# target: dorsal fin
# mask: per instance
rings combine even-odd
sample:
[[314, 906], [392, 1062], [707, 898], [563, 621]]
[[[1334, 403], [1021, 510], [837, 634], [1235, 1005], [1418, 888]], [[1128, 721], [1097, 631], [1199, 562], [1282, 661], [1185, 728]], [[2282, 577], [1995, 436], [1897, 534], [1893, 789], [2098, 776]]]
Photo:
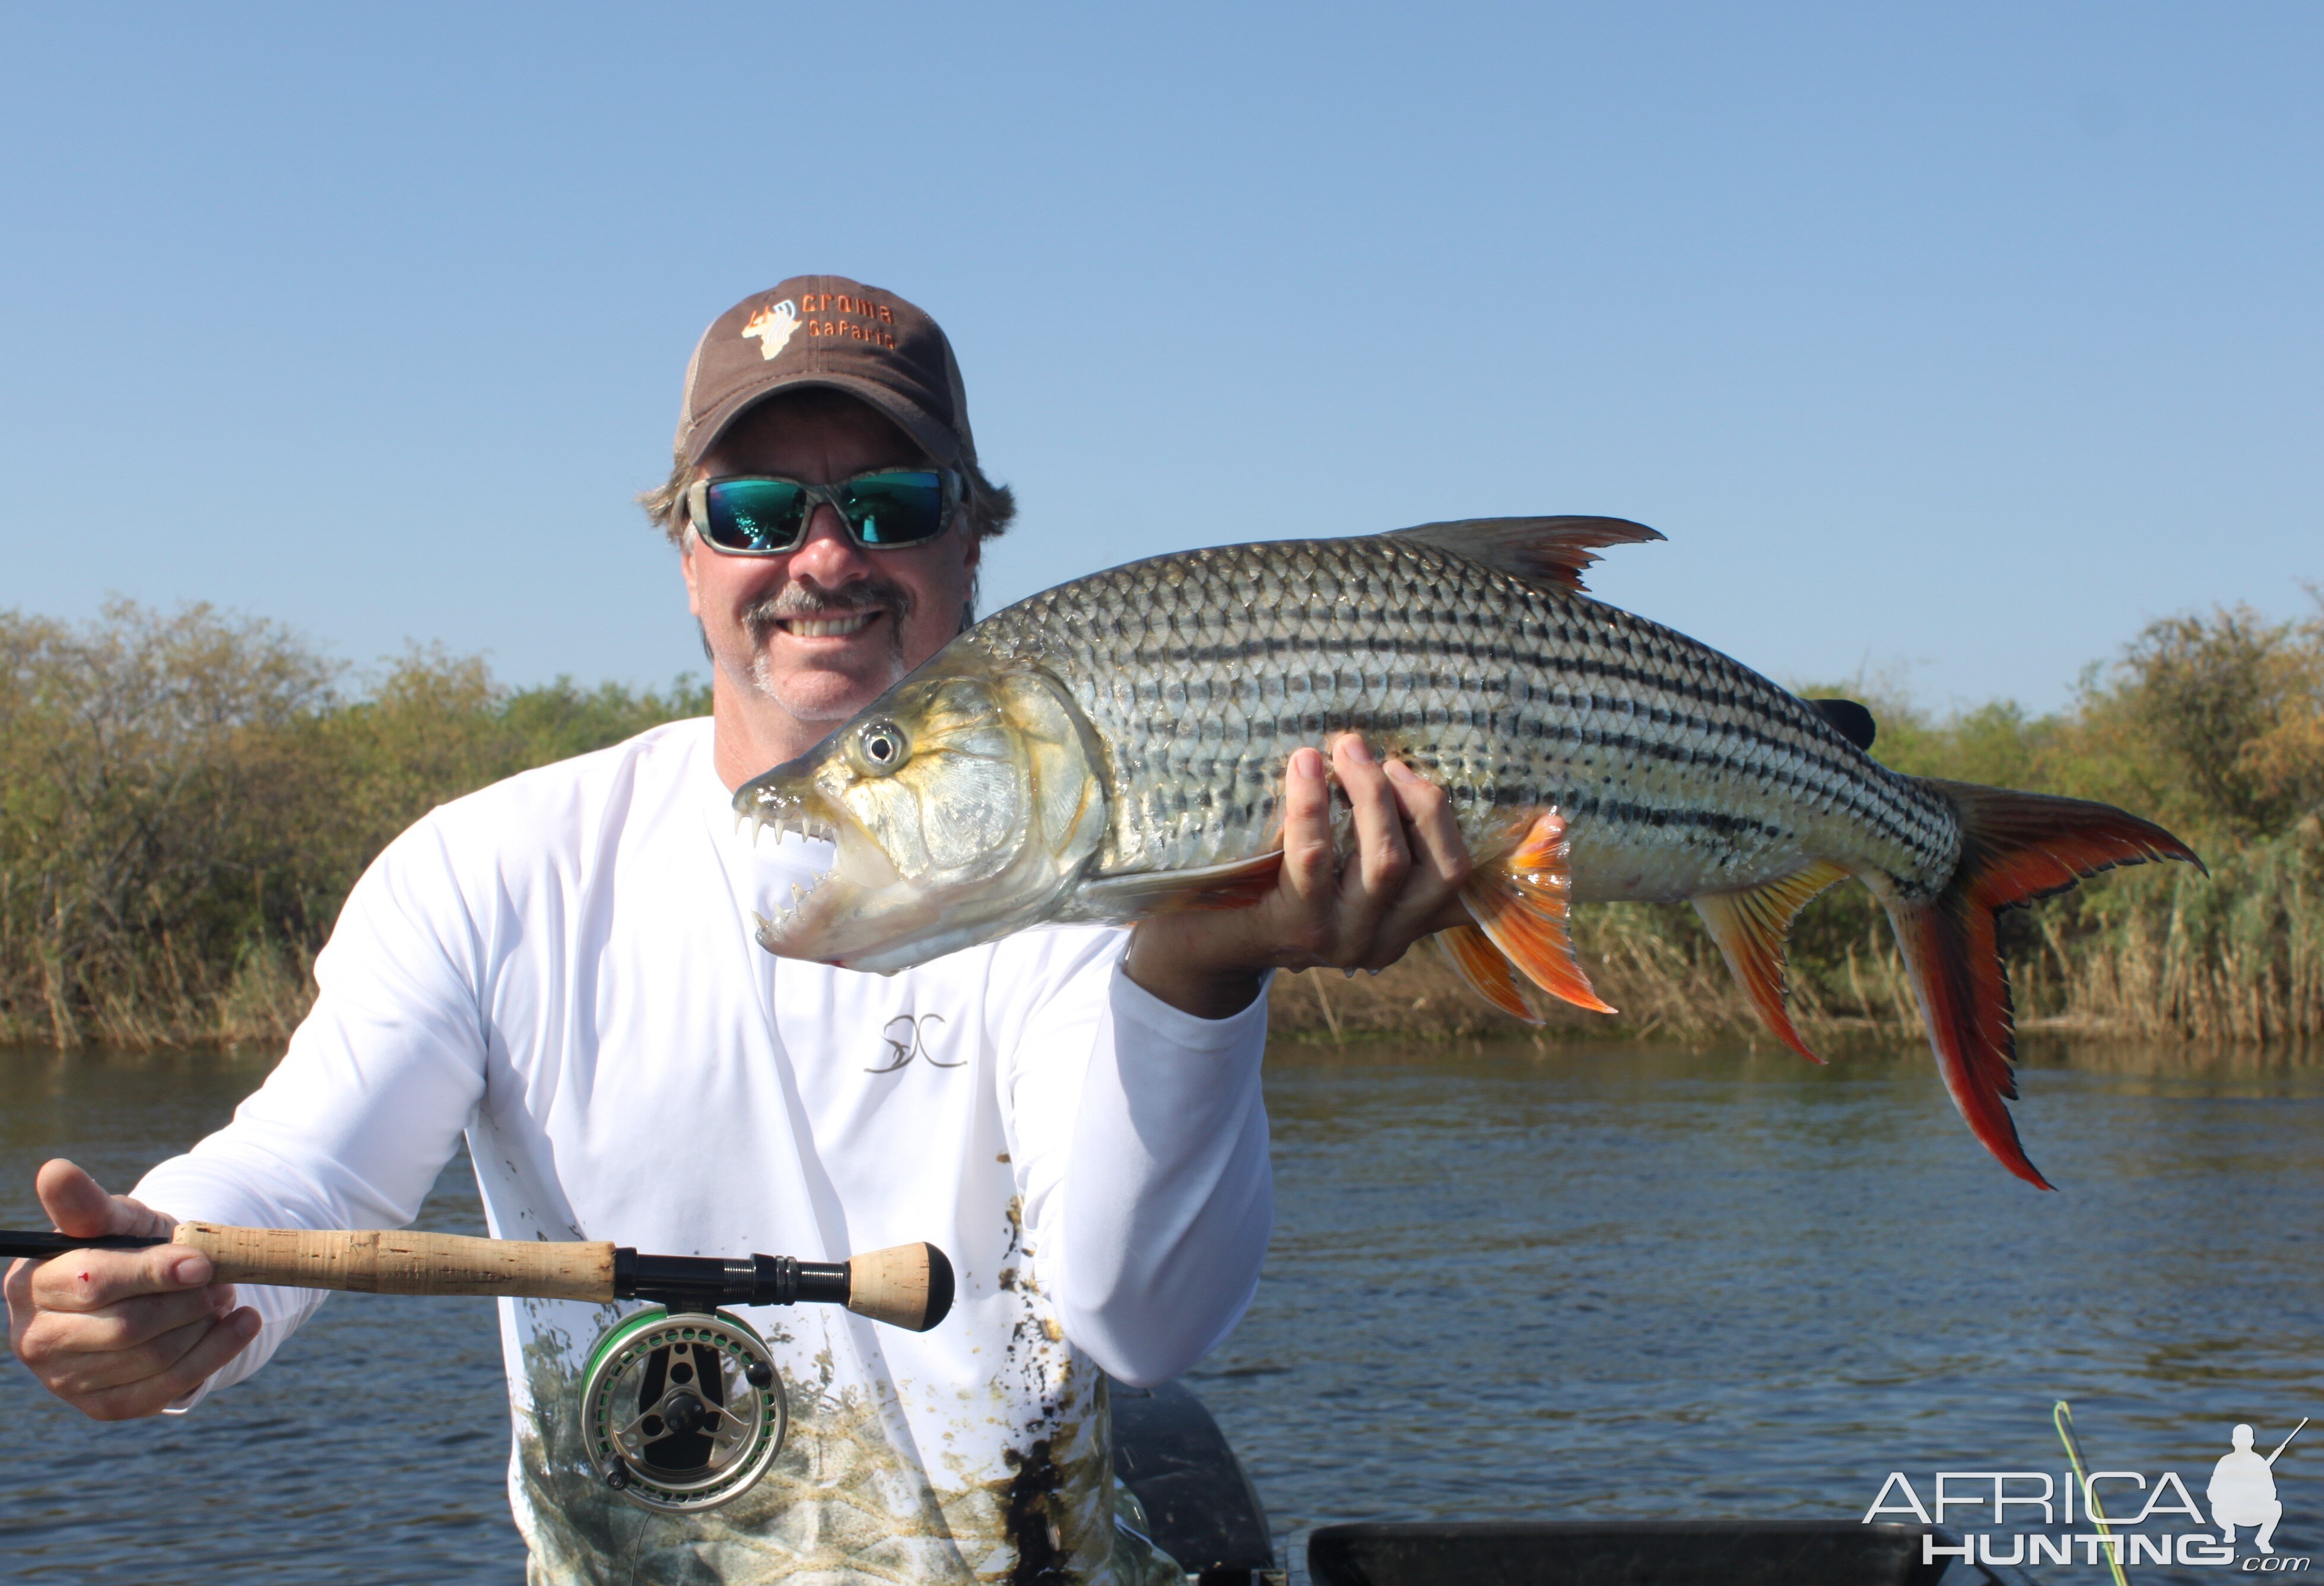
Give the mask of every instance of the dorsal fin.
[[1805, 703], [1815, 708], [1831, 726], [1860, 751], [1870, 752], [1877, 738], [1877, 724], [1869, 709], [1856, 701], [1837, 697], [1808, 698]]
[[1522, 579], [1582, 592], [1582, 573], [1597, 561], [1596, 548], [1662, 539], [1665, 537], [1649, 527], [1629, 521], [1607, 517], [1562, 516], [1455, 521], [1425, 524], [1397, 530], [1385, 537], [1416, 539], [1489, 565]]

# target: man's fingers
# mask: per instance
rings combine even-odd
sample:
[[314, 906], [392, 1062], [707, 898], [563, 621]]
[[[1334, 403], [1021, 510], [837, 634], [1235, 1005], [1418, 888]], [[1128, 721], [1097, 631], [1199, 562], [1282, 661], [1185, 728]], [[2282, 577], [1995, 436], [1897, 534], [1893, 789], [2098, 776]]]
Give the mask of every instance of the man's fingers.
[[[17, 1261], [5, 1277], [12, 1346], [44, 1385], [96, 1419], [116, 1420], [154, 1414], [210, 1376], [257, 1334], [256, 1313], [235, 1308], [232, 1286], [211, 1284], [215, 1269], [207, 1255], [188, 1246], [162, 1245], [138, 1250], [75, 1250], [41, 1262]], [[171, 1224], [162, 1214], [130, 1198], [112, 1195], [78, 1165], [59, 1157], [42, 1165], [35, 1185], [43, 1210], [59, 1231], [78, 1238], [169, 1235]]]
[[112, 1197], [84, 1170], [68, 1159], [55, 1158], [43, 1163], [36, 1175], [36, 1192], [45, 1213], [59, 1231], [76, 1237], [96, 1237], [114, 1233]]
[[247, 1347], [261, 1331], [261, 1319], [255, 1309], [244, 1305], [223, 1317], [165, 1375], [171, 1400], [195, 1388]]
[[1322, 753], [1312, 748], [1302, 748], [1293, 752], [1286, 768], [1283, 878], [1289, 889], [1302, 899], [1313, 902], [1328, 899], [1333, 887], [1330, 794]]
[[[1365, 907], [1360, 913], [1374, 917], [1394, 902], [1412, 868], [1412, 855], [1406, 840], [1403, 816], [1393, 786], [1360, 736], [1349, 733], [1334, 742], [1334, 765], [1351, 807], [1358, 849], [1350, 869], [1360, 889]], [[1369, 934], [1370, 917], [1355, 923], [1360, 934]]]
[[[31, 1320], [18, 1346], [18, 1352], [32, 1364], [66, 1360], [70, 1357], [105, 1355], [137, 1350], [188, 1324], [213, 1320], [235, 1309], [230, 1285], [141, 1297], [91, 1314], [50, 1310]], [[168, 1357], [173, 1361], [182, 1347]]]
[[68, 1397], [85, 1413], [100, 1421], [117, 1421], [152, 1415], [198, 1387], [247, 1346], [259, 1332], [259, 1318], [254, 1311], [246, 1306], [207, 1325], [194, 1344], [161, 1373], [123, 1385]]
[[1447, 794], [1401, 761], [1390, 761], [1386, 769], [1404, 818], [1414, 857], [1412, 871], [1397, 901], [1379, 927], [1371, 968], [1385, 967], [1420, 936], [1473, 922], [1460, 893], [1475, 869]]
[[92, 1350], [49, 1359], [36, 1357], [36, 1364], [47, 1367], [51, 1389], [69, 1400], [78, 1400], [103, 1391], [159, 1378], [174, 1367], [212, 1331], [221, 1315], [205, 1307], [197, 1314], [131, 1346]]
[[43, 1164], [36, 1176], [36, 1191], [43, 1209], [59, 1232], [83, 1238], [125, 1234], [144, 1236], [167, 1235], [172, 1227], [157, 1213], [131, 1198], [108, 1194], [88, 1172], [66, 1158], [52, 1158]]
[[165, 1245], [137, 1251], [79, 1250], [55, 1257], [41, 1264], [32, 1275], [32, 1297], [42, 1309], [78, 1313], [96, 1312], [138, 1296], [202, 1288], [210, 1283], [214, 1269], [207, 1255], [188, 1246]]
[[5, 1277], [5, 1290], [9, 1323], [9, 1335], [12, 1348], [20, 1350], [23, 1332], [39, 1314], [32, 1293], [32, 1282], [35, 1263], [21, 1259], [11, 1262]]
[[1456, 892], [1474, 871], [1472, 862], [1448, 795], [1400, 761], [1389, 761], [1385, 770], [1407, 826], [1416, 869], [1429, 872], [1443, 885]]

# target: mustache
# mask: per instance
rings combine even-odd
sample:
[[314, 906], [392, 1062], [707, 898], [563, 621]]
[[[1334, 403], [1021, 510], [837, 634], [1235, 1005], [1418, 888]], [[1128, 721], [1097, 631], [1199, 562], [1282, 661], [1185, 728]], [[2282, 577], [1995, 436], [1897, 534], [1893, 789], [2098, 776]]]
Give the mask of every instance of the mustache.
[[916, 607], [915, 596], [908, 587], [876, 576], [826, 591], [810, 584], [792, 584], [743, 609], [739, 617], [755, 645], [762, 645], [781, 622], [788, 621], [827, 619], [836, 616], [868, 612], [888, 612], [899, 628]]

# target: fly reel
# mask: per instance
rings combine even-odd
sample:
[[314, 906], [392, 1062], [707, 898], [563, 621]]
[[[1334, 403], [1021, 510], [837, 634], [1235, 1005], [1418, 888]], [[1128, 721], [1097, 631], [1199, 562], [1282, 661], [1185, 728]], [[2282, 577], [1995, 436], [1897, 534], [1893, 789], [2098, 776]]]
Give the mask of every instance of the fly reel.
[[673, 1312], [656, 1305], [627, 1317], [599, 1339], [580, 1387], [585, 1448], [598, 1476], [627, 1498], [656, 1512], [693, 1512], [715, 1508], [741, 1495], [762, 1478], [781, 1449], [788, 1427], [788, 1395], [765, 1341], [745, 1322], [728, 1313]]
[[918, 1332], [934, 1325], [951, 1307], [954, 1280], [949, 1262], [934, 1246], [920, 1244], [868, 1253], [845, 1263], [824, 1264], [762, 1255], [733, 1259], [660, 1257], [615, 1249], [612, 1286], [617, 1296], [648, 1303], [601, 1337], [583, 1374], [581, 1400], [584, 1447], [600, 1480], [632, 1501], [659, 1513], [696, 1513], [729, 1502], [757, 1484], [779, 1455], [788, 1429], [788, 1404], [777, 1364], [764, 1340], [747, 1322], [718, 1306], [835, 1303], [862, 1315]]

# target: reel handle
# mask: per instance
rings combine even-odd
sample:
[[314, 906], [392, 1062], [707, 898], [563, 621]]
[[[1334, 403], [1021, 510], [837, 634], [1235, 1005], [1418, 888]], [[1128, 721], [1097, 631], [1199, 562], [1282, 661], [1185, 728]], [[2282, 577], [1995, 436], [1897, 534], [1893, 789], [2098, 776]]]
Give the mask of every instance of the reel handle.
[[949, 1313], [954, 1296], [954, 1275], [946, 1255], [932, 1243], [918, 1242], [858, 1255], [846, 1264], [851, 1277], [846, 1308], [867, 1318], [915, 1332], [926, 1332], [938, 1323]]

